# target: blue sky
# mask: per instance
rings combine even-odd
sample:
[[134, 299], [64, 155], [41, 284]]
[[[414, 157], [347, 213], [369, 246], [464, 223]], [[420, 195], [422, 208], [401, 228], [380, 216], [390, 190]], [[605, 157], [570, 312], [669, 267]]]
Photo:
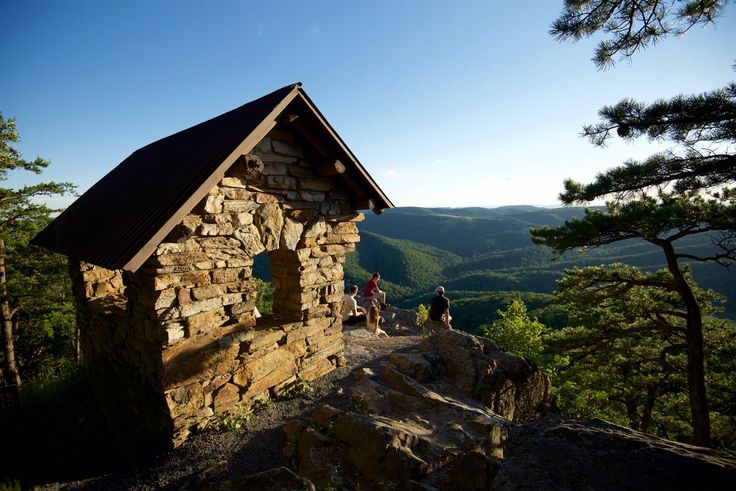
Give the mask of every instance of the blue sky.
[[53, 163], [42, 176], [13, 174], [9, 186], [52, 179], [75, 182], [81, 193], [139, 147], [224, 112], [297, 80], [391, 199], [399, 206], [495, 206], [519, 204], [555, 205], [565, 177], [584, 181], [630, 157], [642, 158], [660, 146], [644, 143], [615, 143], [601, 150], [579, 137], [582, 124], [596, 122], [598, 108], [627, 97], [645, 100], [716, 89], [733, 80], [736, 57], [736, 7], [732, 3], [715, 27], [695, 28], [682, 38], [669, 39], [606, 72], [597, 71], [590, 60], [596, 40], [560, 44], [546, 32], [560, 10], [561, 1], [238, 1], [205, 1], [35, 2], [6, 0], [0, 3], [0, 42], [4, 48], [0, 76], [0, 109], [5, 117], [16, 116], [23, 142], [18, 146], [28, 160], [42, 155]]

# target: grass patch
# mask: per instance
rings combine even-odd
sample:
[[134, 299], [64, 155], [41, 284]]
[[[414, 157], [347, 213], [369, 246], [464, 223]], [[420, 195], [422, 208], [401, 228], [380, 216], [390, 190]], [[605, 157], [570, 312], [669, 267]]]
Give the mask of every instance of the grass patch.
[[58, 374], [58, 376], [48, 379], [42, 382], [32, 382], [21, 386], [20, 392], [23, 408], [33, 408], [46, 407], [57, 404], [60, 402], [76, 400], [87, 396], [91, 391], [88, 379], [78, 367], [73, 367]]

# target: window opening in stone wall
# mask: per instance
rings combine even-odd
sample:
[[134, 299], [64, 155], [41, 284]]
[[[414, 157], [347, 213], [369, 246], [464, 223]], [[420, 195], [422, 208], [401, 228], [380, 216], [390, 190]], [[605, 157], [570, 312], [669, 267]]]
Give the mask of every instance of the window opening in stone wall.
[[267, 252], [262, 252], [254, 257], [253, 272], [253, 282], [256, 289], [256, 307], [262, 316], [271, 316], [273, 313], [273, 297], [274, 289], [272, 275], [272, 268]]

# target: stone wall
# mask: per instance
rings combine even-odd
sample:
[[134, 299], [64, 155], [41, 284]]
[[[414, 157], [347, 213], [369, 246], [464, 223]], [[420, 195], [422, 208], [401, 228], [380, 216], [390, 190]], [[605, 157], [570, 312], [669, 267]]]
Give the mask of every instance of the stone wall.
[[[93, 349], [96, 365], [106, 352], [112, 365], [139, 367], [134, 380], [155, 393], [144, 410], [158, 412], [150, 417], [164, 436], [177, 446], [195, 429], [203, 427], [214, 414], [248, 410], [255, 401], [277, 396], [292, 383], [312, 380], [332, 371], [342, 360], [343, 343], [339, 316], [343, 291], [343, 265], [346, 254], [353, 251], [359, 238], [356, 224], [363, 216], [353, 212], [343, 183], [337, 178], [316, 175], [313, 160], [288, 132], [272, 131], [248, 156], [242, 156], [194, 210], [184, 218], [135, 274], [126, 275], [125, 308], [104, 318], [123, 327], [93, 329], [84, 343], [99, 347], [117, 338], [107, 349]], [[251, 278], [254, 256], [267, 253], [271, 264], [274, 284], [274, 314], [257, 319], [254, 312], [256, 292]], [[102, 273], [99, 267], [96, 274], [80, 272], [101, 279], [97, 282], [77, 279], [83, 302], [92, 303], [100, 292], [105, 298], [122, 297], [123, 290], [119, 272]], [[118, 291], [102, 285], [119, 285]]]
[[70, 259], [70, 271], [76, 304], [77, 327], [79, 332], [82, 360], [98, 402], [101, 406], [109, 424], [123, 444], [130, 447], [166, 444], [166, 435], [171, 433], [171, 423], [166, 414], [165, 401], [158, 382], [162, 368], [160, 353], [160, 340], [157, 335], [159, 328], [135, 302], [128, 301], [130, 296], [134, 297], [135, 285], [124, 286], [130, 276], [124, 276], [123, 271], [114, 271]]

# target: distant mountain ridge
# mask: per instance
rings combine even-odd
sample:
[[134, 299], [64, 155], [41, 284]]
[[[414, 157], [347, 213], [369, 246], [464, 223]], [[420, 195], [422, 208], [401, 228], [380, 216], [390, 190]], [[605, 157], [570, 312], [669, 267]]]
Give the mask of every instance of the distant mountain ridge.
[[[452, 313], [459, 327], [474, 332], [480, 324], [494, 320], [496, 309], [504, 307], [513, 296], [521, 296], [533, 308], [539, 309], [553, 302], [552, 294], [564, 268], [622, 262], [655, 271], [664, 267], [664, 259], [659, 249], [640, 240], [627, 241], [579, 253], [569, 253], [556, 260], [550, 250], [532, 243], [528, 229], [546, 225], [552, 227], [560, 225], [569, 219], [583, 214], [583, 208], [542, 208], [530, 206], [508, 206], [499, 208], [433, 208], [403, 207], [387, 210], [380, 216], [367, 214], [365, 221], [359, 224], [361, 240], [355, 253], [349, 256], [345, 266], [346, 283], [362, 286], [372, 271], [382, 272], [382, 285], [388, 293], [391, 302], [403, 307], [414, 307], [429, 300], [436, 284], [444, 284], [453, 303]], [[716, 289], [729, 299], [724, 316], [736, 319], [736, 276], [718, 264], [692, 264], [694, 275], [700, 286]], [[700, 237], [682, 243], [681, 247], [694, 250], [710, 246], [708, 238]], [[553, 312], [541, 320], [553, 323], [558, 321]]]

